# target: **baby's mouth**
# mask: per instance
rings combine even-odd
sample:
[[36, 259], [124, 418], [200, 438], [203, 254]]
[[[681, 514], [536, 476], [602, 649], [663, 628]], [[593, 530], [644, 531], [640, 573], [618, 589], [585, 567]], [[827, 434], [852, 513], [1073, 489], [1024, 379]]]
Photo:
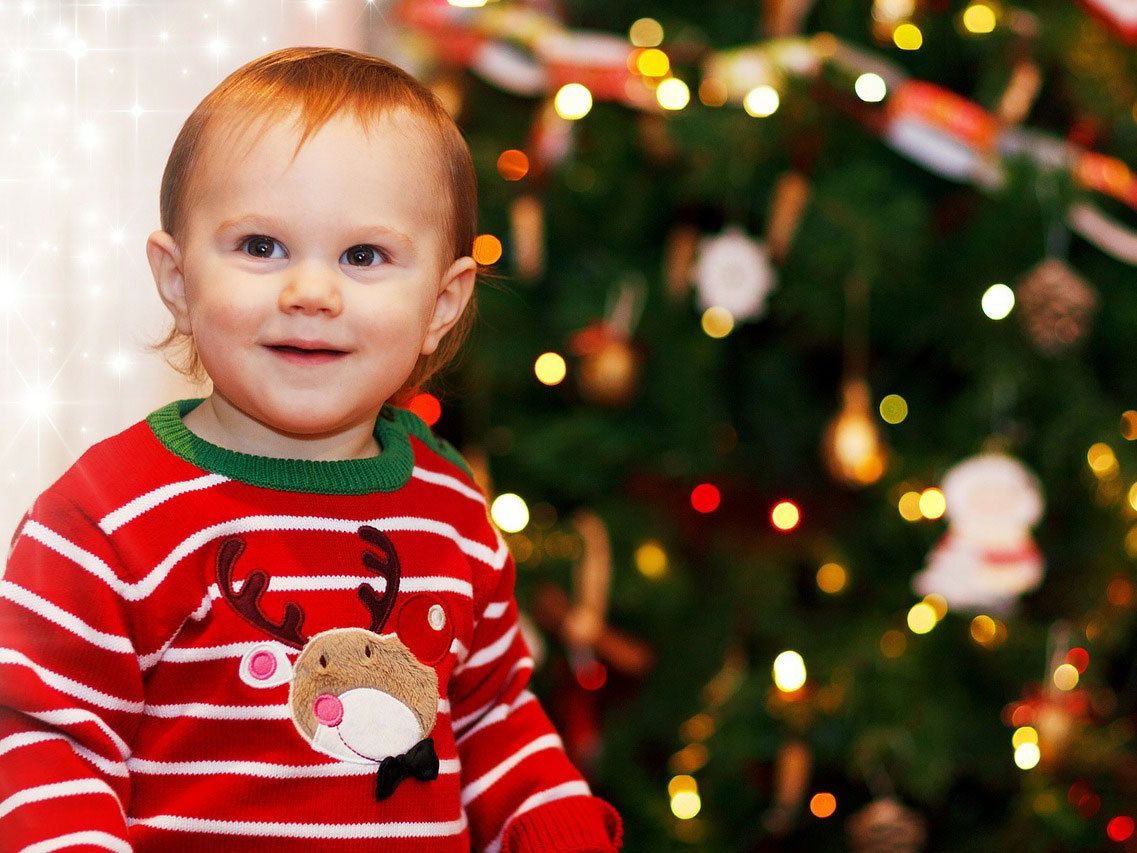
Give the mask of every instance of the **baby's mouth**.
[[291, 345], [279, 344], [266, 347], [283, 359], [295, 363], [309, 364], [326, 363], [347, 355], [346, 351], [328, 348], [310, 348]]
[[270, 349], [282, 352], [289, 352], [303, 354], [333, 354], [333, 355], [346, 354], [341, 350], [322, 348], [309, 348], [287, 345], [270, 345]]

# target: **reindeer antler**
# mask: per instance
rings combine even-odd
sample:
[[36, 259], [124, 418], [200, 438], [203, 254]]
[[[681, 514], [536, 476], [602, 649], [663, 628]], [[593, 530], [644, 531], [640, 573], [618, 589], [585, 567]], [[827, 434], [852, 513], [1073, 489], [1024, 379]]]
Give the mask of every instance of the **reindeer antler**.
[[269, 619], [260, 608], [260, 598], [268, 584], [266, 573], [258, 569], [251, 572], [238, 593], [232, 586], [232, 568], [246, 548], [244, 541], [237, 538], [228, 538], [220, 547], [217, 559], [217, 578], [221, 594], [240, 615], [252, 624], [284, 643], [299, 649], [303, 648], [308, 639], [300, 633], [304, 615], [299, 605], [292, 602], [287, 603], [282, 621], [278, 624]]
[[359, 536], [382, 551], [382, 560], [372, 552], [364, 551], [362, 558], [364, 565], [371, 571], [382, 576], [386, 581], [386, 588], [380, 597], [370, 585], [361, 584], [357, 591], [361, 600], [372, 614], [371, 632], [379, 633], [390, 614], [398, 591], [401, 571], [398, 557], [392, 542], [386, 535], [374, 527], [367, 525], [359, 527]]

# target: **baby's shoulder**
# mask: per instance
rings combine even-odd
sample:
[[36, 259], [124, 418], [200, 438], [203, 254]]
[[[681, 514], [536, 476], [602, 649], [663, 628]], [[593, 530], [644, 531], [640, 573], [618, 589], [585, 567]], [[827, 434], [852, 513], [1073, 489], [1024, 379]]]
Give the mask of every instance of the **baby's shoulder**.
[[417, 439], [420, 446], [415, 448], [416, 464], [425, 458], [432, 468], [440, 468], [448, 473], [454, 473], [469, 486], [478, 489], [471, 465], [448, 441], [434, 433], [430, 427], [416, 414], [410, 410], [393, 406], [386, 406], [382, 415], [394, 421], [411, 439]]

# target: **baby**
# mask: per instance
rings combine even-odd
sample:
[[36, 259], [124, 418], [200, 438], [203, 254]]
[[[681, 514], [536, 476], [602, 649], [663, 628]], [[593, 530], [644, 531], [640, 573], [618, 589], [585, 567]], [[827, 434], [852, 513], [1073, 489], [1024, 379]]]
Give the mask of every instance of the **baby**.
[[36, 501], [17, 529], [0, 589], [0, 840], [3, 850], [181, 850], [610, 851], [620, 847], [621, 820], [609, 804], [592, 796], [528, 685], [533, 662], [518, 629], [513, 560], [487, 519], [485, 499], [460, 456], [410, 412], [395, 407], [453, 356], [472, 320], [476, 187], [469, 147], [436, 98], [402, 70], [369, 55], [325, 48], [294, 48], [271, 53], [236, 70], [198, 105], [176, 139], [161, 185], [161, 230], [150, 235], [146, 251], [161, 298], [174, 318], [168, 344], [185, 343], [189, 370], [203, 370], [213, 382], [208, 398], [174, 402], [88, 451]]

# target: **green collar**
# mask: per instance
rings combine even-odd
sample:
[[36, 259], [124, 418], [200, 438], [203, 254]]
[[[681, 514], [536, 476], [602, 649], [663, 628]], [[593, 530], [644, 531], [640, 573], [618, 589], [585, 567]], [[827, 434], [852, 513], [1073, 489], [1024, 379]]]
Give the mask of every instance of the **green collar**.
[[172, 402], [149, 415], [146, 420], [156, 436], [171, 452], [201, 468], [245, 483], [281, 491], [339, 494], [360, 494], [395, 491], [403, 487], [411, 477], [414, 465], [414, 453], [408, 436], [430, 431], [415, 415], [405, 410], [386, 405], [376, 421], [374, 435], [381, 449], [378, 456], [363, 459], [320, 461], [263, 457], [225, 449], [203, 440], [185, 426], [182, 417], [202, 403], [200, 398]]

